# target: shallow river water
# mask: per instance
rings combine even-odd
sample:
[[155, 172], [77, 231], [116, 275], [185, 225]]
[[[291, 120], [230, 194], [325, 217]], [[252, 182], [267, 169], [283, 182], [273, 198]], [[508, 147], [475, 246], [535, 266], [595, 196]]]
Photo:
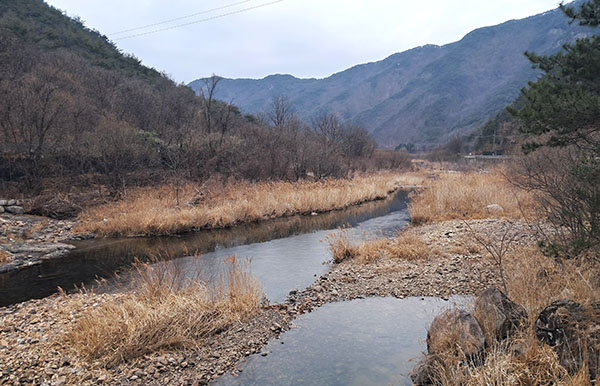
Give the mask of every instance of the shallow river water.
[[[112, 277], [116, 271], [126, 276], [134, 259], [146, 260], [152, 258], [175, 260], [180, 259], [181, 264], [200, 265], [205, 272], [216, 272], [220, 270], [226, 257], [236, 255], [238, 259], [251, 258], [251, 271], [263, 284], [266, 295], [271, 302], [283, 301], [291, 289], [301, 289], [310, 285], [314, 279], [327, 271], [327, 262], [330, 258], [326, 243], [321, 241], [340, 226], [348, 224], [353, 227], [352, 233], [357, 237], [379, 234], [390, 236], [395, 234], [407, 224], [409, 219], [406, 207], [409, 192], [400, 191], [388, 199], [370, 202], [343, 210], [330, 212], [312, 216], [295, 216], [242, 225], [227, 229], [200, 231], [173, 237], [162, 237], [99, 239], [74, 242], [77, 248], [65, 257], [46, 261], [21, 270], [0, 275], [0, 306], [47, 296], [57, 291], [58, 286], [68, 290], [82, 284], [92, 287], [97, 277]], [[195, 253], [201, 254], [199, 258], [186, 257]]]
[[408, 374], [418, 361], [426, 348], [425, 341], [428, 326], [437, 314], [456, 305], [465, 305], [470, 300], [466, 297], [453, 296], [447, 301], [430, 297], [420, 298], [414, 297], [402, 299], [390, 298], [370, 298], [327, 304], [295, 320], [293, 328], [268, 344], [263, 350], [268, 356], [257, 354], [250, 356], [239, 368], [243, 371], [237, 375], [227, 374], [217, 380], [213, 385], [278, 386], [292, 385], [305, 386], [328, 385], [332, 386], [411, 385]]

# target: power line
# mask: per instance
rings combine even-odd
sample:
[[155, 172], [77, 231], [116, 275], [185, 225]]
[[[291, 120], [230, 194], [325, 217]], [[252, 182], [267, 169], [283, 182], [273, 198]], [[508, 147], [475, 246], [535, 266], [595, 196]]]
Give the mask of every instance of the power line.
[[200, 15], [209, 13], [217, 11], [239, 5], [253, 1], [254, 0], [246, 0], [240, 1], [235, 3], [229, 4], [215, 8], [187, 15], [159, 22], [138, 27], [119, 31], [109, 34], [109, 36], [116, 35], [148, 28], [169, 23], [193, 17]]
[[123, 40], [137, 37], [156, 33], [174, 29], [186, 26], [200, 23], [224, 17], [260, 8], [279, 3], [285, 0], [277, 0], [271, 2], [260, 4], [255, 6], [242, 9], [206, 18], [190, 22], [154, 30], [131, 35], [119, 38], [114, 39], [115, 41], [119, 40]]

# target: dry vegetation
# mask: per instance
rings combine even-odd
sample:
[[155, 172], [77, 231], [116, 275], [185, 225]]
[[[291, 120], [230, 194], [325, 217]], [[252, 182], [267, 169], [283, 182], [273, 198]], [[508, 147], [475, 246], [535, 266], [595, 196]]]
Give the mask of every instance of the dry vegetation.
[[[552, 259], [543, 255], [534, 245], [509, 252], [506, 263], [506, 277], [509, 298], [525, 307], [529, 316], [527, 323], [507, 340], [493, 345], [490, 349], [483, 365], [476, 367], [467, 366], [452, 355], [442, 358], [445, 364], [444, 369], [440, 368], [441, 384], [447, 385], [558, 385], [587, 386], [592, 384], [587, 367], [583, 366], [579, 371], [571, 375], [559, 362], [556, 354], [552, 348], [539, 342], [535, 335], [533, 326], [537, 317], [541, 310], [555, 300], [567, 298], [584, 305], [589, 305], [600, 298], [600, 266], [580, 260], [558, 263]], [[477, 315], [478, 319], [486, 316]], [[489, 330], [486, 335], [492, 334]], [[483, 323], [484, 329], [487, 324]]]
[[[369, 263], [381, 258], [424, 259], [434, 255], [445, 256], [453, 254], [491, 258], [498, 267], [510, 299], [524, 306], [529, 316], [525, 325], [507, 340], [488, 347], [488, 354], [482, 366], [470, 366], [454, 351], [439, 358], [444, 365], [439, 367], [439, 379], [441, 385], [592, 385], [586, 365], [572, 375], [561, 365], [554, 350], [537, 339], [533, 327], [539, 313], [554, 300], [569, 299], [587, 306], [600, 299], [600, 267], [595, 259], [588, 256], [567, 260], [558, 260], [544, 255], [535, 244], [535, 240], [549, 235], [543, 233], [544, 222], [536, 208], [536, 202], [531, 194], [512, 185], [500, 170], [490, 173], [441, 174], [413, 197], [409, 206], [413, 225], [393, 240], [379, 239], [358, 243], [352, 243], [347, 229], [329, 236], [330, 249], [336, 263], [350, 259], [359, 264]], [[463, 220], [464, 235], [450, 235], [447, 241], [432, 240], [418, 230], [429, 226], [418, 226], [425, 223], [439, 223], [452, 219]], [[487, 207], [491, 204], [500, 205], [504, 211], [490, 211]], [[536, 219], [536, 226], [523, 220]], [[478, 315], [486, 327], [485, 316]], [[488, 336], [493, 332], [485, 331]]]
[[[506, 177], [499, 170], [492, 173], [448, 173], [440, 174], [437, 179], [431, 182], [428, 187], [414, 196], [409, 206], [412, 223], [417, 224], [455, 219], [479, 219], [493, 217], [520, 218], [524, 215], [529, 216], [535, 215], [535, 202], [530, 194], [511, 185]], [[488, 206], [495, 204], [502, 207], [502, 211], [489, 210]]]
[[[385, 197], [400, 185], [416, 185], [422, 182], [423, 178], [415, 174], [400, 175], [389, 173], [383, 173], [356, 177], [350, 180], [325, 180], [313, 182], [269, 182], [253, 183], [241, 182], [233, 184], [201, 186], [187, 185], [179, 189], [169, 186], [154, 188], [141, 188], [128, 194], [126, 198], [116, 203], [111, 203], [86, 211], [80, 215], [81, 224], [78, 231], [106, 236], [163, 235], [180, 233], [197, 229], [225, 227], [240, 223], [313, 212], [322, 212], [344, 208], [363, 202]], [[190, 204], [195, 198], [197, 202]]]
[[0, 250], [0, 264], [2, 264], [9, 263], [11, 260], [12, 262], [12, 256], [6, 252], [1, 249]]
[[232, 257], [228, 272], [219, 280], [211, 280], [209, 285], [199, 274], [192, 275], [172, 261], [154, 266], [142, 265], [137, 268], [138, 276], [132, 289], [117, 299], [89, 312], [77, 320], [65, 337], [66, 341], [84, 358], [91, 361], [97, 360], [112, 365], [134, 359], [157, 350], [173, 348], [190, 347], [201, 343], [203, 339], [224, 329], [236, 322], [252, 316], [259, 308], [263, 297], [262, 288], [256, 279], [248, 273], [246, 268]]
[[348, 233], [348, 229], [342, 229], [337, 232], [328, 235], [327, 240], [334, 263], [340, 263], [343, 261], [352, 259], [354, 261], [363, 264], [371, 263], [381, 258], [398, 258], [408, 260], [420, 260], [425, 259], [431, 255], [432, 250], [426, 243], [417, 236], [409, 233], [402, 233], [396, 238], [391, 240], [387, 239], [375, 239], [369, 240], [359, 243], [355, 243], [350, 240]]

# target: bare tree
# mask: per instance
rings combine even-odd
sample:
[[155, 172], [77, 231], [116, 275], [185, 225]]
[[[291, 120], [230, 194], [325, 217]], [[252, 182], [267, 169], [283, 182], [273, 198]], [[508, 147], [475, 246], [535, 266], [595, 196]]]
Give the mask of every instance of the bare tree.
[[273, 97], [270, 104], [269, 109], [266, 114], [268, 119], [269, 123], [276, 127], [283, 127], [288, 125], [291, 121], [296, 119], [293, 109], [288, 97], [283, 95]]

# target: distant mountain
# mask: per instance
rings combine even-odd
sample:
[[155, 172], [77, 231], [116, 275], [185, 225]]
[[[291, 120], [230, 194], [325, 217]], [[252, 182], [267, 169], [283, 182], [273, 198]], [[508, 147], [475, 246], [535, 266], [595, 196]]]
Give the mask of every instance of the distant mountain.
[[[289, 75], [270, 75], [263, 79], [223, 79], [219, 84], [216, 97], [234, 103], [247, 113], [265, 112], [273, 96], [286, 95], [300, 117], [307, 121], [324, 112], [336, 112], [343, 118], [363, 125], [370, 130], [381, 145], [392, 147], [399, 143], [411, 143], [430, 145], [445, 142], [454, 135], [469, 132], [483, 124], [516, 98], [520, 89], [537, 76], [523, 52], [528, 51], [544, 54], [557, 52], [564, 43], [589, 34], [589, 29], [568, 23], [568, 19], [559, 9], [519, 20], [512, 20], [495, 26], [476, 29], [457, 42], [442, 46], [428, 45], [392, 55], [381, 61], [359, 65], [323, 79], [299, 79]], [[202, 83], [200, 78], [188, 85], [196, 92]]]

